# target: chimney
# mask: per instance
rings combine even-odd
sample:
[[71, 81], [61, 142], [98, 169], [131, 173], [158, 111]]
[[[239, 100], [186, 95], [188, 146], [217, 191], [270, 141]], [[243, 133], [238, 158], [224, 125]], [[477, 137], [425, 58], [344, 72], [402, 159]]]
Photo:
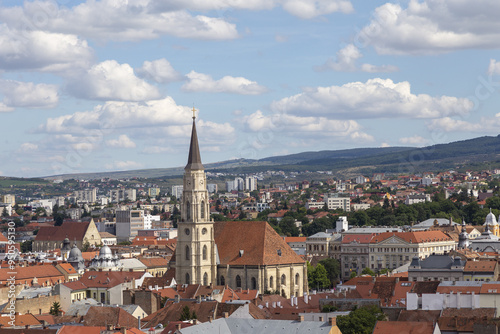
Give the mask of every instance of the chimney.
[[182, 326], [179, 322], [179, 324], [176, 324], [176, 329], [179, 330], [183, 327]]
[[196, 300], [198, 304], [201, 303], [201, 295], [197, 295], [199, 296], [196, 296]]
[[126, 327], [122, 327], [120, 331], [122, 334], [127, 334], [127, 328]]
[[306, 293], [304, 293], [304, 301], [307, 305], [308, 301], [308, 294]]
[[319, 316], [319, 321], [322, 322], [324, 321], [324, 317], [323, 316]]
[[179, 303], [180, 299], [180, 297], [177, 293], [175, 296], [175, 300], [174, 301], [175, 303]]
[[113, 325], [111, 324], [107, 324], [107, 329], [106, 327], [107, 331], [112, 331], [113, 329]]
[[229, 313], [228, 312], [224, 312], [223, 314], [224, 318], [228, 318], [229, 317]]
[[329, 325], [333, 327], [334, 326], [336, 326], [336, 317], [329, 317]]
[[298, 320], [300, 322], [304, 322], [304, 316], [303, 315], [299, 315]]

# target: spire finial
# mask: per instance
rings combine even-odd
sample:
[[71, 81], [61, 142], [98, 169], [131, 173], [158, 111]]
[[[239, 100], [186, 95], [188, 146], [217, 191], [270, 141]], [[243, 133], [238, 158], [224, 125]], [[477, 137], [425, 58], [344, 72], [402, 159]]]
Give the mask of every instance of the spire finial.
[[192, 110], [193, 114], [193, 118], [192, 116], [193, 120], [195, 120], [196, 116], [196, 111], [197, 111], [194, 106], [194, 104]]

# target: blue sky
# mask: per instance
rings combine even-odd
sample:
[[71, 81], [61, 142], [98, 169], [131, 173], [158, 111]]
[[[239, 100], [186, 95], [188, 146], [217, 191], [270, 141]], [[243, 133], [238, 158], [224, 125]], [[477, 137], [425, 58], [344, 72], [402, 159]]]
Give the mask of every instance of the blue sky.
[[423, 146], [488, 135], [497, 135], [500, 124], [499, 98], [500, 78], [500, 1], [428, 0], [389, 2], [382, 1], [316, 0], [179, 0], [26, 1], [22, 2], [0, 0], [0, 129], [2, 136], [0, 175], [28, 177], [72, 173], [183, 166], [186, 162], [193, 104], [198, 111], [197, 125], [203, 161], [207, 163], [239, 158], [255, 159], [297, 152], [365, 147], [404, 146]]

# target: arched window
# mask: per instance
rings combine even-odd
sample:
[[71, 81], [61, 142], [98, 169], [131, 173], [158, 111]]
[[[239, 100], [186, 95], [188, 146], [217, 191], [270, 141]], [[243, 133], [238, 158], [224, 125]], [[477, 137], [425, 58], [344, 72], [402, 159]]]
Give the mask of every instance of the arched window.
[[203, 200], [201, 203], [201, 208], [200, 212], [201, 210], [200, 214], [202, 219], [206, 218], [205, 217], [205, 203]]
[[238, 274], [236, 277], [236, 286], [237, 288], [241, 288], [241, 278]]
[[269, 288], [272, 289], [274, 288], [274, 281], [273, 276], [270, 276], [269, 283]]
[[257, 285], [255, 277], [252, 277], [251, 280], [251, 284], [252, 290], [256, 290], [257, 289]]
[[190, 284], [190, 277], [189, 273], [186, 273], [186, 279], [185, 284]]
[[206, 272], [205, 271], [203, 278], [203, 285], [207, 286], [208, 284], [208, 276]]
[[299, 273], [296, 273], [295, 278], [295, 285], [299, 285], [299, 281], [300, 277]]
[[190, 220], [191, 218], [191, 205], [189, 201], [187, 201], [186, 204], [186, 214], [187, 220]]
[[189, 246], [186, 246], [185, 251], [186, 249], [185, 258], [186, 260], [190, 260], [190, 250]]
[[203, 260], [207, 260], [207, 247], [205, 244], [203, 247], [202, 256]]
[[224, 276], [220, 276], [220, 285], [224, 285], [223, 286], [225, 285], [225, 280]]
[[286, 285], [286, 277], [284, 273], [281, 277], [281, 283], [282, 285]]

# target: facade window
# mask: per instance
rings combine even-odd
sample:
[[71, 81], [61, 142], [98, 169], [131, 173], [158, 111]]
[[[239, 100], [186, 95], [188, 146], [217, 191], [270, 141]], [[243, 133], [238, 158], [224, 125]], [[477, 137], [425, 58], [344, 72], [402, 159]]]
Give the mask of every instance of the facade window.
[[256, 290], [257, 289], [257, 285], [255, 277], [252, 277], [251, 280], [251, 285], [253, 290]]
[[223, 286], [225, 285], [225, 280], [224, 276], [220, 276], [220, 285], [224, 285]]
[[270, 276], [269, 283], [270, 286], [268, 287], [271, 289], [275, 288], [274, 287], [274, 281], [273, 276]]
[[185, 277], [186, 279], [185, 284], [190, 284], [190, 277], [189, 273], [186, 273]]
[[190, 253], [189, 255], [190, 251], [189, 246], [186, 246], [185, 251], [186, 249], [185, 258], [186, 260], [190, 260]]
[[238, 274], [236, 277], [236, 287], [241, 288], [241, 278]]
[[286, 277], [284, 273], [281, 277], [281, 285], [286, 285]]
[[207, 260], [207, 247], [205, 244], [203, 247], [202, 257], [203, 255], [203, 260]]
[[201, 203], [200, 215], [203, 220], [205, 217], [205, 203], [203, 200]]
[[299, 273], [296, 273], [295, 278], [295, 285], [299, 285], [299, 281], [300, 277]]
[[186, 214], [187, 220], [190, 220], [191, 218], [191, 206], [189, 201], [187, 201], [186, 204]]
[[208, 284], [208, 276], [206, 272], [205, 271], [203, 278], [203, 285], [207, 286]]

